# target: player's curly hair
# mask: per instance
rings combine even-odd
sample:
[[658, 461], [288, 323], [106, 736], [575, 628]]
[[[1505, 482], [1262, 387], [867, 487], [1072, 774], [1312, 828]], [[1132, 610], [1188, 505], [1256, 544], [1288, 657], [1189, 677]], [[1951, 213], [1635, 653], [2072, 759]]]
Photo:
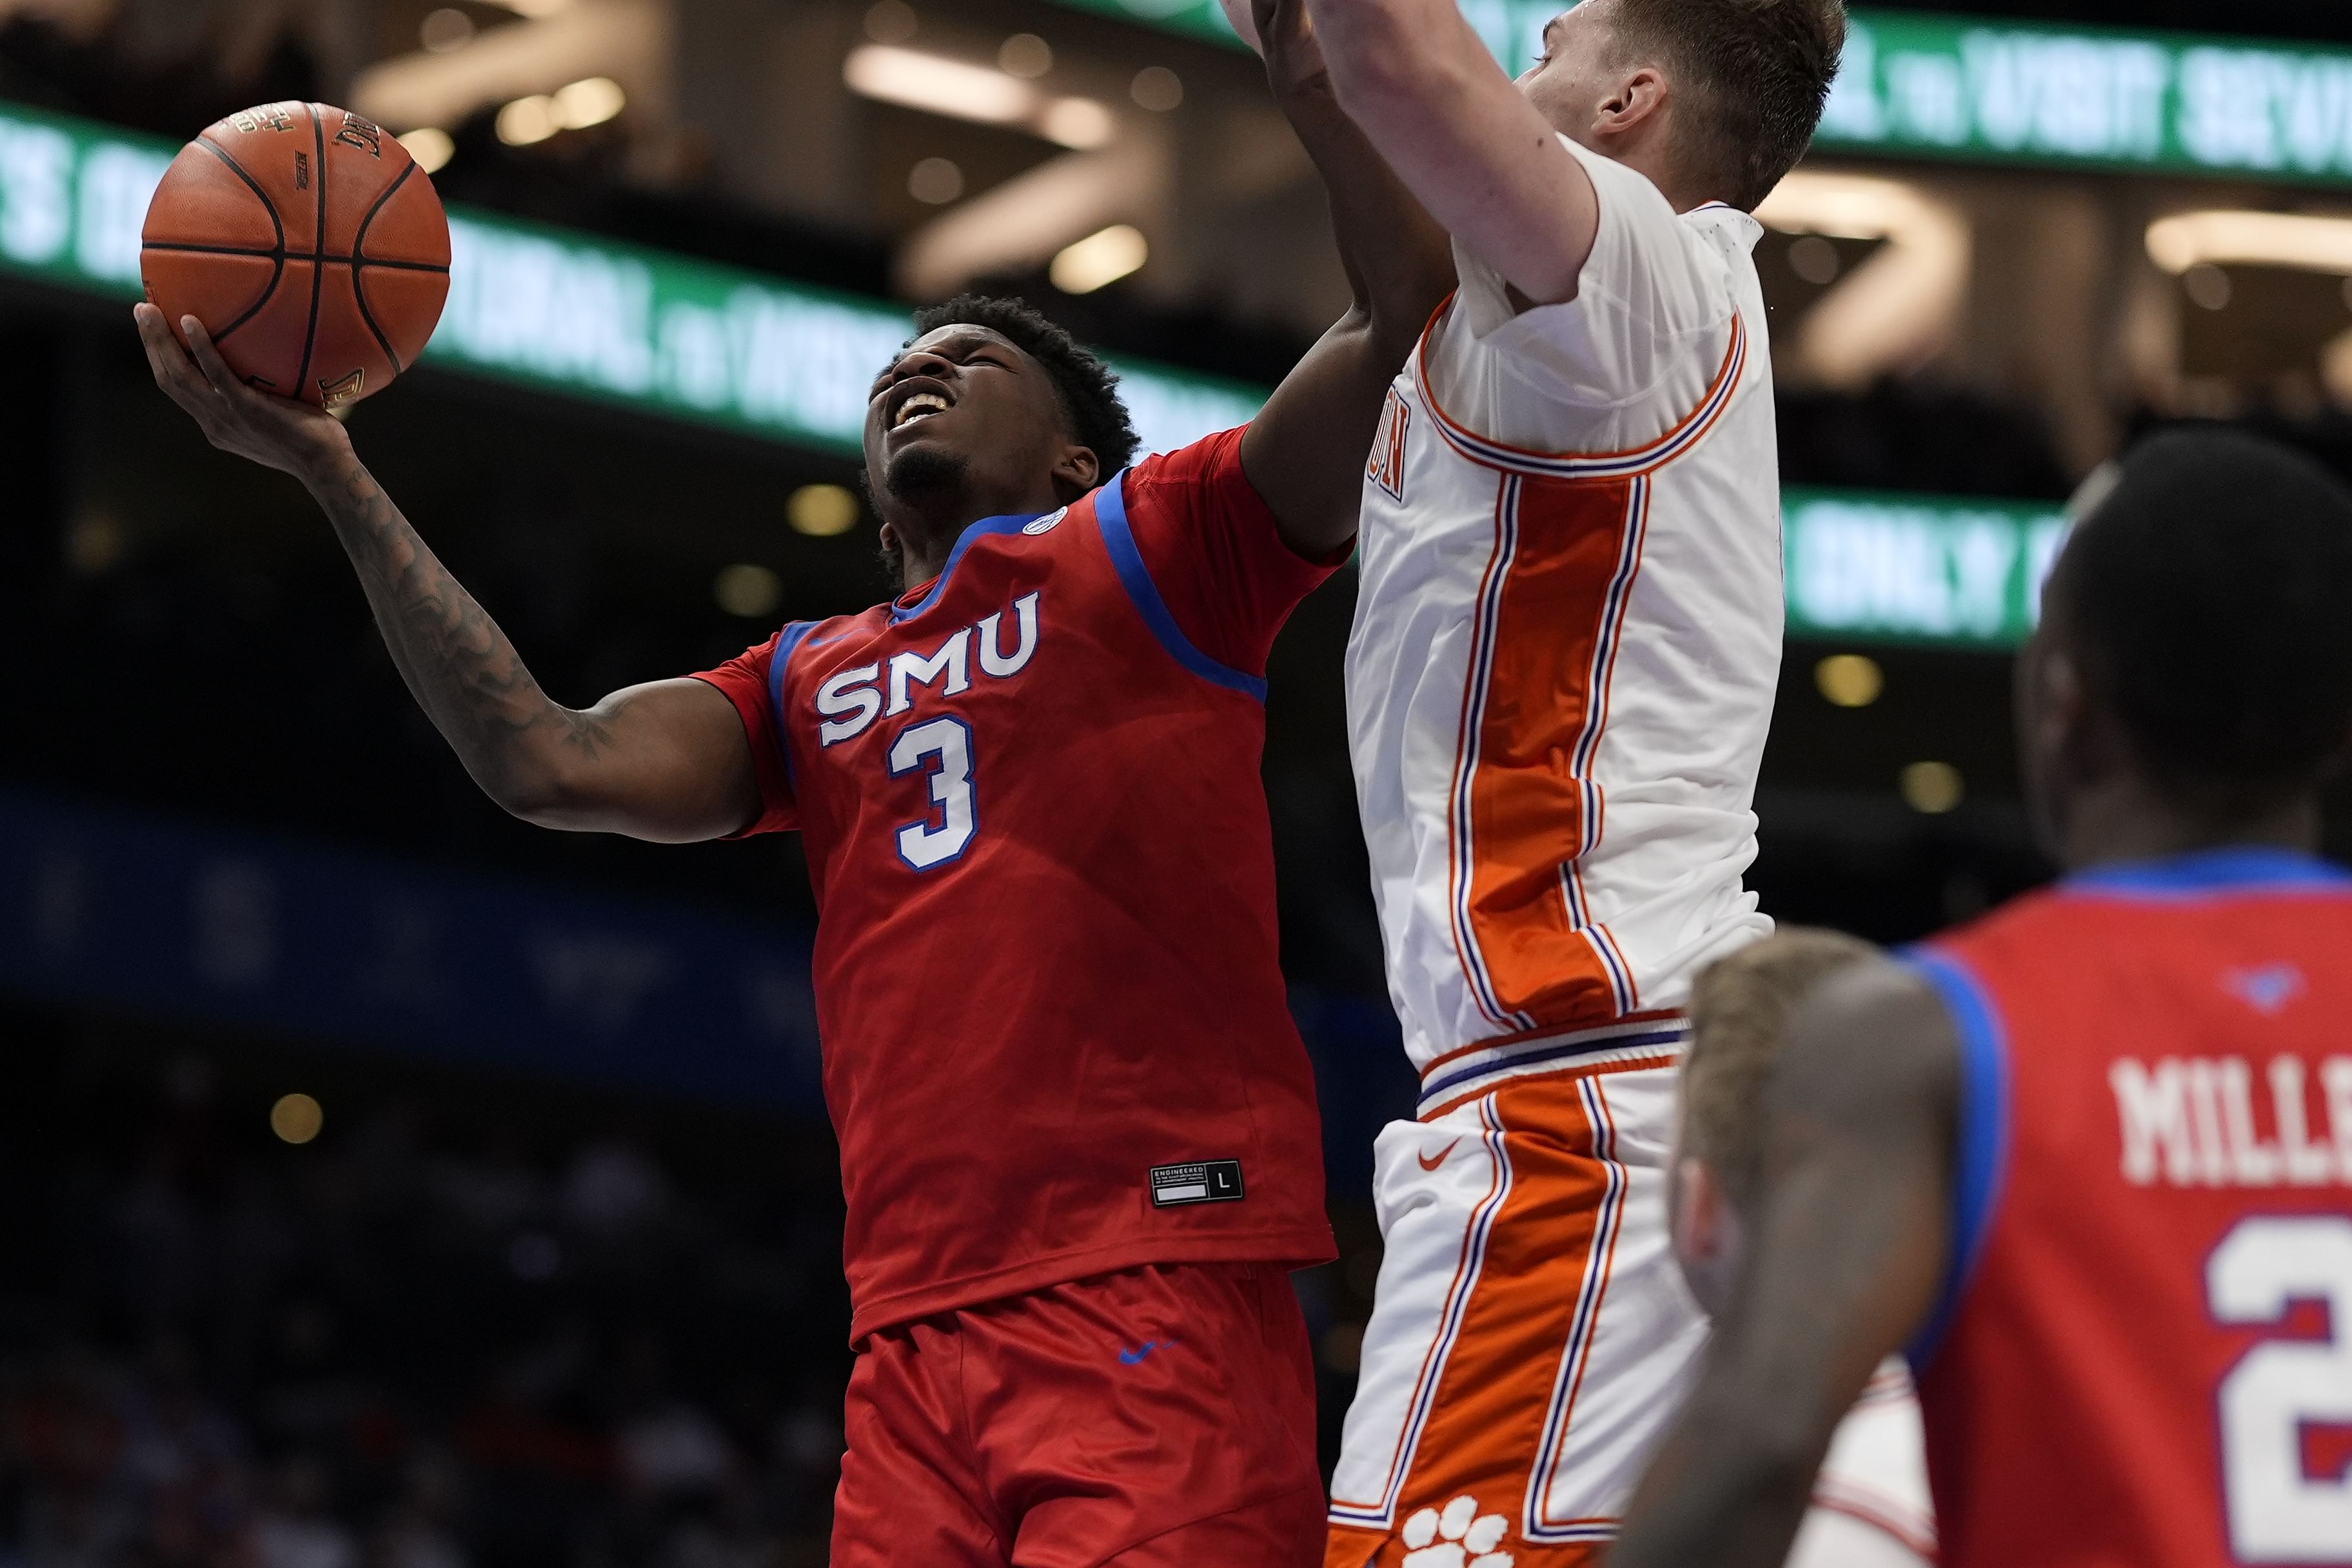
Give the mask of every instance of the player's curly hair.
[[1095, 453], [1104, 478], [1130, 465], [1139, 444], [1129, 413], [1118, 390], [1118, 377], [1100, 359], [1079, 344], [1069, 332], [1020, 299], [966, 294], [918, 312], [915, 319], [917, 339], [950, 326], [979, 326], [998, 333], [1042, 364], [1052, 377], [1078, 443]]

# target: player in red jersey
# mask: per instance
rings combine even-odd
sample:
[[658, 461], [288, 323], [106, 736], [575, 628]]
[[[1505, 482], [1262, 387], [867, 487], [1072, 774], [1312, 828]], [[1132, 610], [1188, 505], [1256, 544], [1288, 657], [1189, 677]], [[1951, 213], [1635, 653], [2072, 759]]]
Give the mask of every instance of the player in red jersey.
[[794, 625], [716, 671], [625, 690], [583, 712], [551, 702], [488, 616], [436, 560], [326, 417], [239, 387], [192, 322], [193, 361], [151, 307], [139, 319], [158, 379], [217, 444], [303, 478], [334, 521], [412, 690], [483, 787], [513, 813], [547, 826], [678, 842], [794, 828], [803, 834], [821, 915], [814, 960], [827, 1099], [842, 1145], [856, 1360], [832, 1559], [837, 1568], [1048, 1568], [1314, 1564], [1322, 1552], [1310, 1357], [1286, 1268], [1331, 1257], [1311, 1074], [1278, 971], [1269, 824], [1259, 779], [1265, 658], [1284, 619], [1348, 552], [1364, 458], [1393, 372], [1451, 281], [1441, 240], [1408, 244], [1392, 181], [1328, 98], [1303, 24], [1268, 9], [1280, 96], [1333, 183], [1358, 302], [1248, 426], [1127, 469], [1136, 441], [1107, 371], [1043, 319], [1008, 302], [962, 299], [921, 315], [919, 336], [876, 382], [864, 434], [871, 491], [908, 591], [866, 612]]
[[2138, 449], [2067, 547], [2046, 594], [2047, 620], [2020, 664], [2021, 737], [2030, 803], [2071, 874], [1899, 962], [1870, 961], [1829, 980], [1801, 1009], [1767, 1106], [1767, 1205], [1745, 1273], [1690, 1408], [1644, 1483], [1614, 1568], [1780, 1564], [1832, 1428], [1884, 1354], [1908, 1343], [1920, 1383], [1945, 1568], [2159, 1568], [2352, 1563], [2352, 876], [2317, 859], [2323, 780], [2352, 748], [2352, 496], [2307, 460], [2242, 435], [2208, 433], [2162, 435]]

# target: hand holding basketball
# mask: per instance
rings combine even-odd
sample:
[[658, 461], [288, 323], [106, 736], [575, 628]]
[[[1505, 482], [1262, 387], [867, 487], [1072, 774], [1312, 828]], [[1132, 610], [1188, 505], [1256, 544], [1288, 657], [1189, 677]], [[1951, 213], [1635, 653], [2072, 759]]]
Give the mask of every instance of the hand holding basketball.
[[136, 306], [133, 316], [159, 387], [194, 419], [213, 446], [310, 482], [340, 459], [351, 458], [352, 449], [340, 420], [307, 403], [267, 395], [247, 387], [221, 357], [202, 323], [189, 316], [180, 324], [190, 346], [184, 349], [161, 310], [151, 303]]

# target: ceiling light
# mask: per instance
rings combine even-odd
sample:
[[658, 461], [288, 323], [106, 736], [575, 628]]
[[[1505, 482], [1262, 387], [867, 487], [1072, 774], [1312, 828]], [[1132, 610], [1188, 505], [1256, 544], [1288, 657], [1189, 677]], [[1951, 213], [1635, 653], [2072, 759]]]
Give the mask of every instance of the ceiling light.
[[1068, 149], [1086, 151], [1097, 149], [1108, 144], [1117, 135], [1117, 121], [1107, 107], [1094, 99], [1080, 98], [1062, 98], [1049, 105], [1038, 125], [1047, 138]]
[[456, 149], [453, 138], [445, 131], [431, 126], [411, 131], [396, 138], [419, 167], [428, 175], [437, 172], [450, 162]]
[[2147, 232], [2147, 248], [2151, 258], [2165, 270], [2179, 276], [2200, 265], [2262, 265], [2326, 273], [2352, 275], [2352, 219], [2250, 211], [2214, 210], [2177, 214], [2156, 221]]
[[1034, 78], [1045, 76], [1054, 68], [1054, 54], [1049, 43], [1034, 34], [1022, 33], [1007, 38], [998, 52], [998, 65], [1008, 74], [1024, 78]]
[[772, 613], [782, 601], [782, 582], [778, 574], [768, 567], [740, 562], [722, 569], [714, 580], [713, 595], [718, 606], [728, 613], [740, 618], [753, 619]]
[[626, 96], [623, 89], [609, 78], [598, 77], [571, 83], [553, 95], [556, 113], [561, 124], [566, 129], [583, 129], [612, 120], [626, 105]]
[[1904, 800], [1914, 810], [1925, 815], [1942, 815], [1956, 810], [1965, 798], [1965, 782], [1958, 769], [1948, 763], [1937, 761], [1919, 761], [1904, 768], [1899, 777], [1899, 788]]
[[844, 63], [844, 80], [849, 88], [866, 97], [933, 113], [992, 124], [1023, 122], [1037, 111], [1038, 99], [1035, 89], [999, 70], [917, 51], [883, 45], [866, 45], [853, 51]]
[[943, 205], [956, 201], [963, 193], [965, 182], [962, 171], [954, 162], [942, 157], [929, 157], [919, 162], [909, 172], [908, 192], [917, 201], [928, 205]]
[[453, 7], [444, 7], [427, 14], [420, 26], [420, 43], [425, 50], [435, 53], [447, 53], [463, 47], [474, 39], [477, 30], [472, 19], [465, 13]]
[[1181, 78], [1174, 71], [1163, 67], [1153, 66], [1145, 68], [1135, 77], [1130, 89], [1131, 97], [1139, 106], [1153, 112], [1169, 112], [1181, 106], [1184, 97], [1184, 87]]
[[1121, 225], [1107, 228], [1062, 250], [1054, 259], [1048, 275], [1055, 287], [1067, 294], [1089, 294], [1138, 271], [1149, 259], [1149, 247], [1144, 236], [1131, 225]]
[[1874, 660], [1861, 654], [1838, 654], [1822, 659], [1816, 667], [1816, 685], [1823, 698], [1835, 706], [1845, 708], [1864, 708], [1876, 702], [1885, 689], [1884, 669]]
[[829, 538], [845, 534], [856, 527], [862, 511], [856, 494], [844, 486], [818, 483], [799, 488], [790, 498], [787, 508], [789, 521], [795, 531], [808, 537]]
[[1801, 382], [1858, 391], [1888, 375], [1912, 372], [1941, 354], [1958, 330], [1973, 266], [1974, 235], [1968, 213], [1919, 186], [1885, 178], [1799, 170], [1786, 177], [1755, 214], [1779, 232], [1802, 236], [1788, 254], [1792, 270], [1811, 267], [1816, 277], [1830, 274], [1833, 240], [1880, 242], [1871, 254], [1838, 269], [1795, 327], [1786, 355], [1776, 346], [1776, 361]]
[[1780, 232], [1822, 235], [1835, 239], [1874, 240], [1891, 237], [1916, 225], [1925, 204], [1916, 189], [1900, 182], [1872, 177], [1800, 171], [1787, 176], [1754, 214], [1759, 221]]
[[503, 107], [497, 117], [496, 131], [500, 141], [511, 146], [529, 146], [546, 141], [562, 128], [557, 117], [553, 99], [541, 94], [511, 101]]

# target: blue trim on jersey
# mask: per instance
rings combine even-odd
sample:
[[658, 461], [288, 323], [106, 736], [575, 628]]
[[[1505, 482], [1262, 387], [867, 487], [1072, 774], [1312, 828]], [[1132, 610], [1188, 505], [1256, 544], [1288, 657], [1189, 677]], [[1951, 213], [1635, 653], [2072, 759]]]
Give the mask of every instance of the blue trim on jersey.
[[1601, 1052], [1679, 1046], [1688, 1040], [1688, 1025], [1676, 1024], [1656, 1030], [1573, 1040], [1463, 1068], [1423, 1086], [1418, 1098], [1425, 1104], [1441, 1097], [1454, 1087], [1507, 1070], [1515, 1071], [1557, 1060]]
[[1017, 532], [1046, 513], [992, 517], [971, 523], [958, 538], [941, 570], [921, 600], [910, 607], [894, 602], [889, 612], [893, 626], [924, 613], [940, 599], [966, 550], [980, 538]]
[[2266, 847], [2232, 847], [2194, 852], [2165, 860], [2097, 868], [2072, 875], [2061, 884], [2065, 891], [2106, 895], [2178, 899], [2276, 891], [2352, 891], [2352, 873], [2313, 856], [2289, 850]]
[[1199, 650], [1187, 637], [1163, 601], [1133, 537], [1123, 500], [1125, 470], [1097, 492], [1095, 513], [1118, 575], [1140, 615], [1163, 647], [1180, 664], [1203, 679], [1264, 702], [1267, 692], [1266, 680], [1221, 664]]
[[784, 678], [790, 660], [818, 623], [814, 622], [789, 622], [780, 633], [772, 659], [769, 687], [772, 720], [789, 779], [793, 777], [793, 768], [785, 717], [783, 689]]
[[1929, 948], [1915, 948], [1904, 955], [1904, 959], [1937, 989], [1956, 1026], [1961, 1047], [1961, 1072], [1952, 1197], [1952, 1240], [1950, 1257], [1936, 1304], [1926, 1325], [1906, 1353], [1915, 1372], [1923, 1372], [1946, 1336], [1982, 1252], [2005, 1180], [2011, 1135], [2011, 1075], [2005, 1033], [1995, 1007], [1975, 976], [1954, 956]]

